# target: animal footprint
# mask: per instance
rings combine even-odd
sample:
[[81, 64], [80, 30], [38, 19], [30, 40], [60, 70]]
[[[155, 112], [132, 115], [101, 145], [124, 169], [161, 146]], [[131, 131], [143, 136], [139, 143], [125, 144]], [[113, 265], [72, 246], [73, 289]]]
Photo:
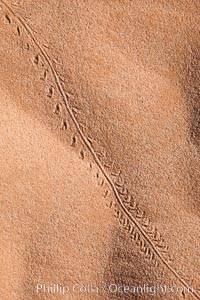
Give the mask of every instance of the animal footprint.
[[138, 209], [138, 202], [133, 198], [132, 198], [129, 206], [128, 209], [130, 212], [134, 211]]
[[49, 46], [47, 44], [43, 44], [43, 46], [48, 49], [49, 49]]
[[145, 212], [142, 210], [138, 208], [136, 216], [136, 218], [141, 219], [143, 219], [145, 216]]
[[52, 62], [57, 65], [60, 65], [61, 64], [58, 60], [54, 58], [53, 60], [52, 58]]
[[61, 128], [63, 130], [67, 130], [68, 129], [68, 125], [67, 121], [63, 119], [62, 121]]
[[48, 70], [49, 69], [45, 69], [43, 75], [44, 76], [39, 79], [44, 80], [45, 80], [47, 76]]
[[5, 17], [8, 23], [11, 23], [11, 20], [9, 16], [7, 14]]
[[39, 55], [37, 54], [34, 59], [34, 62], [37, 66], [39, 63]]
[[85, 154], [84, 150], [81, 150], [80, 152], [80, 156], [83, 161], [85, 158]]
[[[112, 170], [111, 173], [111, 175], [115, 177], [119, 177], [121, 174], [121, 170], [116, 171]], [[114, 162], [113, 165], [114, 167]]]
[[21, 35], [21, 31], [18, 25], [17, 28], [17, 32], [20, 37]]
[[104, 198], [106, 198], [110, 195], [110, 191], [106, 190], [104, 194], [103, 195]]
[[77, 137], [74, 135], [72, 139], [72, 141], [71, 146], [74, 147], [76, 146], [77, 142]]
[[93, 139], [89, 136], [88, 135], [87, 139], [90, 144], [94, 143], [93, 142]]
[[63, 76], [59, 76], [60, 81], [64, 83], [65, 81], [64, 77]]
[[104, 179], [101, 179], [98, 181], [98, 185], [101, 187], [105, 186], [104, 185]]
[[91, 171], [93, 169], [93, 165], [90, 161], [89, 166]]
[[47, 97], [52, 98], [54, 93], [54, 87], [51, 85], [49, 88], [49, 92], [47, 96]]
[[145, 216], [144, 220], [142, 221], [142, 225], [144, 228], [148, 227], [150, 222], [149, 218]]
[[57, 103], [54, 110], [54, 114], [58, 114], [57, 115], [60, 113], [61, 109], [60, 110], [60, 105], [61, 104]]
[[78, 114], [79, 110], [77, 107], [72, 107], [72, 110], [73, 114]]
[[26, 46], [24, 46], [24, 49], [28, 51], [30, 50], [30, 46], [29, 43], [26, 43]]
[[125, 204], [129, 204], [129, 206], [132, 200], [133, 196], [132, 194], [128, 194], [124, 197], [123, 201]]
[[113, 201], [112, 199], [108, 205], [106, 202], [106, 206], [111, 209], [113, 206]]

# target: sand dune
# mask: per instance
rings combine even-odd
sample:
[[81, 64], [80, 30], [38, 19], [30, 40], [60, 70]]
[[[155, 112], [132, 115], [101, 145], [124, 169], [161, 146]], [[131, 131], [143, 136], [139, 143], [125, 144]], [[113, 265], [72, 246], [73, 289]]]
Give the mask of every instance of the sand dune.
[[[151, 293], [116, 292], [109, 290], [109, 286], [174, 285], [180, 288], [179, 292], [156, 293], [153, 299], [200, 299], [200, 262], [199, 253], [200, 247], [199, 158], [198, 45], [199, 23], [198, 2], [178, 1], [63, 1], [42, 1], [0, 1], [1, 43], [0, 47], [1, 81], [0, 95], [1, 117], [0, 127], [1, 145], [1, 268], [0, 275], [2, 299], [149, 299], [153, 297]], [[37, 291], [37, 284], [70, 286], [72, 290], [62, 296], [60, 290], [49, 293], [42, 288]], [[72, 288], [76, 283], [88, 285], [85, 292]], [[194, 289], [188, 294], [181, 291], [189, 286]]]

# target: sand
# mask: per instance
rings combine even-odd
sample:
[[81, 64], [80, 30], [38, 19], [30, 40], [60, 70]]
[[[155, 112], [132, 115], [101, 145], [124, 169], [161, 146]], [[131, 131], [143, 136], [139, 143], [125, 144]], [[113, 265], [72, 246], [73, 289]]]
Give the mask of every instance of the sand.
[[[0, 238], [0, 293], [2, 299], [167, 299], [200, 299], [200, 261], [199, 146], [199, 5], [198, 1], [137, 1], [88, 1], [30, 1], [0, 1], [0, 98], [1, 113], [0, 126], [0, 193], [1, 197]], [[145, 291], [136, 293], [134, 287], [146, 287]], [[167, 292], [158, 292], [165, 286], [169, 287]]]

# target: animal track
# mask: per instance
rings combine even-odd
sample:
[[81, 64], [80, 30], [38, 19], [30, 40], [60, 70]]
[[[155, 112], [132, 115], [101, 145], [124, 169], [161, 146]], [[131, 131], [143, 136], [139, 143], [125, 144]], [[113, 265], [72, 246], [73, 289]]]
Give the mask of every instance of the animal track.
[[74, 114], [78, 114], [79, 110], [78, 108], [74, 107], [70, 108], [72, 109], [72, 111]]
[[[103, 166], [100, 159], [93, 147], [93, 139], [90, 137], [85, 137], [71, 107], [68, 102], [69, 97], [67, 93], [63, 90], [60, 78], [55, 69], [53, 64], [60, 64], [56, 59], [50, 60], [48, 55], [36, 39], [32, 31], [21, 17], [15, 14], [15, 12], [8, 6], [4, 0], [0, 0], [0, 1], [13, 17], [22, 25], [28, 36], [39, 50], [40, 54], [45, 60], [49, 67], [54, 78], [57, 87], [62, 97], [65, 108], [74, 124], [81, 139], [86, 148], [88, 149], [95, 162], [115, 196], [116, 200], [116, 204], [111, 204], [115, 206], [115, 216], [123, 227], [129, 234], [146, 258], [154, 264], [154, 266], [158, 266], [161, 262], [187, 289], [190, 286], [186, 282], [169, 263], [169, 254], [165, 257], [163, 253], [169, 249], [165, 245], [163, 238], [157, 234], [157, 229], [151, 225], [149, 220], [139, 207], [138, 203], [130, 193], [121, 179], [121, 170], [114, 170], [114, 165], [112, 162], [104, 165]], [[54, 93], [54, 87], [50, 85], [48, 97], [52, 97]], [[77, 136], [73, 135], [71, 146], [74, 147], [77, 143]], [[37, 54], [34, 60], [35, 64], [39, 65], [39, 55]], [[198, 299], [200, 299], [200, 295], [195, 291], [193, 291], [193, 295]], [[6, 20], [11, 24], [11, 18], [6, 14]], [[111, 170], [110, 176], [105, 169], [106, 168]], [[110, 195], [107, 191], [104, 196], [106, 198]], [[56, 105], [56, 113], [60, 111]], [[118, 186], [116, 182], [122, 182]], [[92, 163], [90, 163], [90, 167], [92, 170]], [[31, 50], [29, 45], [27, 50]], [[113, 182], [113, 177], [115, 178], [115, 182]], [[160, 250], [164, 248], [164, 252]]]
[[93, 139], [89, 136], [88, 135], [87, 140], [92, 146], [93, 140]]
[[17, 30], [18, 36], [21, 36], [21, 31], [19, 27], [20, 26], [17, 26]]
[[34, 58], [34, 62], [37, 66], [39, 63], [39, 55], [37, 54]]
[[84, 150], [81, 150], [80, 152], [80, 156], [83, 161], [85, 158], [85, 154]]
[[68, 125], [67, 120], [63, 119], [61, 125], [61, 129], [63, 130], [67, 130], [68, 129]]
[[47, 77], [48, 69], [45, 69], [43, 75], [43, 77], [41, 77], [41, 81], [42, 79], [44, 82]]
[[72, 141], [71, 146], [74, 147], [77, 145], [77, 141], [78, 141], [76, 136], [75, 134], [72, 138]]
[[47, 97], [52, 98], [54, 94], [54, 87], [51, 85], [49, 88], [48, 94]]
[[136, 244], [139, 248], [141, 252], [145, 255], [145, 258], [153, 264], [153, 266], [157, 267], [159, 264], [159, 262], [151, 248], [149, 247], [144, 239], [139, 232], [137, 227], [132, 224], [134, 223], [130, 223], [129, 219], [121, 212], [120, 207], [119, 209], [115, 203], [115, 216], [119, 221], [119, 222], [123, 228], [127, 231], [130, 236], [132, 240], [134, 240]]
[[10, 17], [6, 14], [6, 16], [5, 17], [9, 24], [10, 22], [11, 24], [11, 20]]
[[52, 61], [54, 64], [59, 65], [60, 65], [60, 62], [55, 58], [53, 58]]
[[57, 115], [61, 112], [61, 107], [60, 103], [58, 103], [55, 105], [54, 114], [58, 114]]
[[30, 50], [30, 46], [28, 42], [25, 47], [24, 45], [24, 49], [28, 51]]

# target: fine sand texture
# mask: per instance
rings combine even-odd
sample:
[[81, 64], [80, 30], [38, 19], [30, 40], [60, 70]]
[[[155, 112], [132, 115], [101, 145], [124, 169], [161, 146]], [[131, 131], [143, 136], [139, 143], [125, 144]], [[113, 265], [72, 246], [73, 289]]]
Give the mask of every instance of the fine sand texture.
[[[20, 1], [0, 0], [0, 299], [7, 300], [59, 299], [80, 300], [116, 300], [120, 299], [163, 300], [200, 299], [200, 124], [199, 74], [200, 2], [196, 0], [54, 0]], [[134, 287], [144, 287], [136, 292]]]

